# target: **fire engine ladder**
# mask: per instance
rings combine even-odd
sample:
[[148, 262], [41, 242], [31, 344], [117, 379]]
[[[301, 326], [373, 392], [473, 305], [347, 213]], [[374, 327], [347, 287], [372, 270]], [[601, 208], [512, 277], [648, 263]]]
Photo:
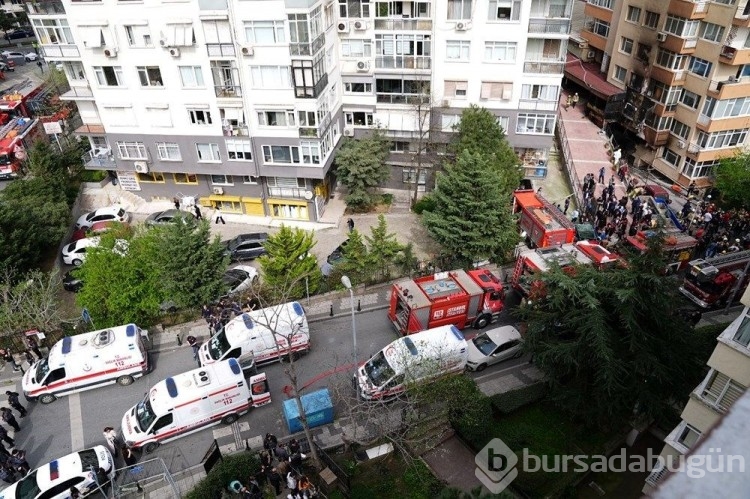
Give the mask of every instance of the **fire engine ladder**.
[[537, 199], [542, 203], [549, 214], [563, 227], [567, 229], [575, 229], [574, 224], [562, 213], [560, 209], [543, 197], [537, 194]]
[[727, 264], [734, 262], [750, 259], [750, 250], [746, 250], [738, 252], [721, 255], [705, 260], [707, 264], [708, 263], [718, 268]]
[[9, 132], [17, 126], [17, 124], [16, 119], [11, 119], [11, 121], [5, 125], [0, 128], [0, 139], [5, 138], [8, 133]]

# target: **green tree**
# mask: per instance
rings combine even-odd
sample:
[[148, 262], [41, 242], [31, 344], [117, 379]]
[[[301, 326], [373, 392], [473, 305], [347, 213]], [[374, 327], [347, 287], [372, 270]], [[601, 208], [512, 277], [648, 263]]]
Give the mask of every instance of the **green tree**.
[[264, 244], [267, 253], [258, 259], [260, 265], [264, 288], [270, 291], [272, 301], [277, 304], [278, 300], [295, 300], [306, 296], [306, 285], [311, 294], [317, 290], [322, 277], [317, 264], [317, 260], [311, 251], [315, 244], [312, 234], [301, 229], [282, 225], [279, 232], [270, 236]]
[[389, 154], [390, 144], [380, 130], [376, 129], [369, 136], [358, 139], [347, 139], [336, 154], [337, 175], [340, 181], [348, 190], [345, 200], [350, 208], [359, 211], [365, 211], [377, 201], [376, 192], [377, 187], [388, 179], [390, 175], [389, 169], [385, 162]]
[[349, 235], [347, 242], [342, 252], [344, 260], [337, 265], [337, 270], [342, 274], [348, 276], [354, 285], [365, 283], [371, 276], [371, 267], [369, 253], [367, 248], [359, 231], [355, 229]]
[[746, 152], [739, 152], [735, 155], [721, 160], [719, 166], [716, 171], [716, 180], [715, 185], [720, 191], [722, 196], [722, 200], [727, 206], [736, 208], [748, 206], [748, 192], [750, 192], [750, 153]]
[[431, 195], [435, 201], [433, 211], [423, 211], [422, 221], [430, 234], [443, 248], [446, 253], [452, 256], [458, 265], [468, 267], [472, 262], [488, 258], [498, 262], [511, 250], [518, 240], [517, 230], [509, 203], [504, 201], [509, 199], [508, 180], [508, 173], [492, 168], [494, 159], [485, 155], [463, 151], [456, 160], [455, 164], [448, 164], [437, 179], [437, 188]]
[[545, 374], [552, 400], [586, 424], [615, 428], [632, 420], [633, 416], [660, 419], [674, 413], [676, 407], [681, 407], [686, 396], [695, 385], [695, 373], [702, 372], [701, 365], [707, 359], [696, 359], [692, 330], [676, 312], [678, 308], [672, 279], [661, 275], [664, 267], [658, 242], [652, 244], [645, 255], [634, 257], [627, 267], [601, 271], [589, 266], [579, 266], [574, 274], [557, 268], [539, 275], [546, 296], [536, 305], [517, 309], [518, 316], [528, 324], [524, 347], [533, 355], [534, 362]]
[[15, 24], [15, 20], [11, 17], [4, 11], [0, 11], [0, 29], [6, 32], [11, 30]]
[[369, 262], [376, 278], [389, 277], [391, 269], [396, 262], [399, 254], [405, 247], [397, 241], [395, 233], [389, 233], [387, 223], [383, 214], [378, 215], [378, 224], [371, 228], [371, 236], [364, 236], [369, 246]]

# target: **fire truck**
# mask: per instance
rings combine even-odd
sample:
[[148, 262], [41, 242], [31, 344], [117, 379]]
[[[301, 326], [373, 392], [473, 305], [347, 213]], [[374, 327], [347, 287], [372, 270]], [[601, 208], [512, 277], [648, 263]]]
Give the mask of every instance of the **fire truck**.
[[[698, 242], [695, 238], [686, 233], [674, 232], [666, 232], [662, 251], [665, 256], [668, 263], [667, 268], [668, 273], [673, 273], [684, 269], [688, 266], [690, 258]], [[655, 231], [638, 231], [635, 236], [626, 236], [624, 239], [624, 246], [633, 248], [637, 252], [642, 254], [646, 251], [648, 239], [659, 234]]]
[[679, 289], [681, 293], [702, 308], [707, 309], [724, 305], [730, 298], [735, 287], [739, 284], [738, 296], [742, 294], [748, 284], [749, 277], [744, 271], [750, 259], [750, 250], [724, 254], [706, 259], [697, 259], [689, 262], [689, 269], [685, 277], [683, 284]]
[[516, 263], [511, 280], [511, 285], [523, 296], [529, 296], [533, 284], [536, 280], [534, 274], [549, 270], [554, 263], [563, 268], [568, 268], [575, 264], [588, 265], [593, 262], [582, 252], [578, 250], [575, 244], [563, 244], [563, 245], [532, 249], [520, 245], [516, 250]]
[[445, 325], [453, 325], [459, 328], [471, 326], [479, 330], [496, 321], [503, 308], [504, 290], [500, 278], [487, 269], [476, 269], [471, 271], [457, 270], [437, 273], [433, 275], [398, 282], [392, 286], [388, 316], [396, 329], [402, 336]]
[[37, 119], [19, 117], [12, 119], [0, 129], [0, 179], [7, 179], [17, 177], [21, 166], [21, 161], [25, 158], [26, 152], [36, 140], [45, 140], [46, 136]]
[[519, 225], [522, 232], [526, 234], [527, 244], [532, 247], [540, 247], [540, 248], [562, 244], [572, 243], [575, 238], [575, 226], [559, 209], [535, 192], [526, 190], [514, 191], [513, 208], [514, 213], [520, 213]]

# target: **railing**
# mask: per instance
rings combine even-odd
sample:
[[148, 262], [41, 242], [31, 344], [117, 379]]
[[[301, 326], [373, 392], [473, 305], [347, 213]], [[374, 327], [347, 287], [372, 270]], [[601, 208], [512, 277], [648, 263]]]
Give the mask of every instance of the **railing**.
[[700, 114], [697, 120], [697, 123], [703, 125], [707, 125], [711, 120], [712, 119], [708, 116], [703, 114]]
[[311, 56], [318, 52], [324, 45], [325, 39], [325, 35], [319, 35], [311, 44], [310, 42], [298, 43], [290, 43], [289, 49], [292, 56]]
[[112, 169], [117, 166], [113, 155], [111, 152], [107, 154], [98, 155], [94, 155], [94, 151], [92, 150], [83, 155], [82, 158], [84, 165], [94, 167], [105, 169]]
[[62, 2], [55, 0], [53, 1], [31, 2], [26, 3], [29, 14], [36, 15], [53, 15], [64, 14], [66, 13]]
[[375, 19], [374, 24], [374, 28], [377, 30], [407, 30], [430, 31], [432, 30], [432, 20], [414, 19]]
[[383, 69], [431, 69], [431, 58], [428, 56], [379, 56], [375, 58], [376, 68]]
[[93, 94], [92, 89], [88, 86], [71, 86], [69, 90], [60, 95], [60, 100], [73, 100], [77, 98], [93, 98]]
[[540, 61], [524, 62], [524, 73], [556, 74], [563, 74], [564, 70], [565, 62], [561, 60], [555, 60], [553, 61]]
[[688, 153], [695, 154], [699, 152], [700, 152], [701, 148], [697, 143], [690, 143], [688, 146], [687, 151]]
[[242, 97], [241, 86], [237, 85], [215, 85], [215, 93], [217, 97], [231, 98], [232, 97]]
[[206, 45], [207, 53], [209, 57], [232, 57], [236, 55], [235, 47], [234, 44], [208, 43]]
[[269, 196], [274, 197], [290, 198], [299, 199], [303, 199], [305, 196], [306, 189], [296, 188], [268, 187], [268, 188]]
[[533, 19], [529, 21], [528, 32], [533, 33], [563, 34], [568, 34], [570, 29], [570, 21], [551, 20], [547, 21], [541, 20], [535, 20]]
[[582, 215], [584, 206], [582, 194], [582, 183], [579, 181], [575, 167], [573, 163], [573, 159], [566, 133], [562, 116], [559, 110], [556, 122], [558, 138], [561, 148], [562, 157], [568, 177], [578, 209]]
[[664, 463], [659, 459], [656, 466], [648, 476], [645, 481], [653, 487], [657, 487], [662, 480], [664, 479], [668, 472], [668, 469]]
[[536, 99], [519, 99], [519, 109], [530, 110], [557, 111], [558, 101], [543, 101]]
[[318, 136], [318, 129], [315, 127], [300, 127], [299, 130], [299, 136], [302, 137], [310, 137], [317, 138]]
[[417, 104], [421, 103], [424, 104], [428, 103], [430, 99], [430, 95], [402, 94], [376, 94], [376, 101], [379, 103], [402, 104]]
[[238, 125], [236, 126], [228, 126], [223, 128], [224, 136], [249, 136], [249, 127], [245, 125]]
[[51, 58], [80, 58], [80, 53], [76, 45], [42, 45], [41, 48], [43, 57], [46, 59]]

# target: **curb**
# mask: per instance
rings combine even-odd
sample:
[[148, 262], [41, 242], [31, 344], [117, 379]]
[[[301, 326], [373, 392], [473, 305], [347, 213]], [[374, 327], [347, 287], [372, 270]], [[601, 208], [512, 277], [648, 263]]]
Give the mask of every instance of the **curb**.
[[[315, 322], [320, 322], [325, 320], [341, 318], [342, 317], [347, 317], [351, 315], [350, 311], [346, 312], [334, 313], [334, 316], [328, 315], [323, 315], [308, 317], [308, 323]], [[361, 311], [355, 311], [355, 313], [361, 313], [374, 311], [386, 309], [390, 306], [387, 304], [383, 304], [385, 305], [381, 305], [366, 307], [362, 307]]]

